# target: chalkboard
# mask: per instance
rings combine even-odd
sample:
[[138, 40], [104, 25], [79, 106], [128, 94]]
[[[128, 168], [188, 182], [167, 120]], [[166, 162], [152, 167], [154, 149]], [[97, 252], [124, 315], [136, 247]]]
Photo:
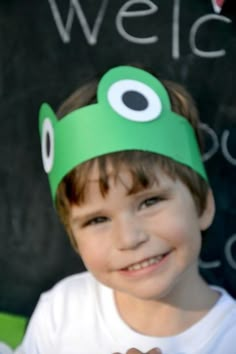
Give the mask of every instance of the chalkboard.
[[7, 0], [0, 3], [0, 173], [0, 310], [26, 315], [31, 314], [41, 292], [47, 289], [64, 276], [84, 270], [83, 264], [71, 247], [52, 205], [47, 179], [42, 169], [37, 116], [41, 101], [47, 101], [55, 108], [76, 88], [85, 81], [115, 65], [138, 62], [153, 68], [160, 77], [176, 81], [184, 85], [192, 94], [198, 105], [201, 117], [201, 125], [206, 141], [206, 147], [203, 156], [216, 198], [217, 214], [213, 225], [204, 237], [204, 245], [200, 260], [201, 271], [210, 282], [224, 286], [236, 298], [236, 184], [236, 38], [235, 11], [231, 1], [225, 1], [222, 9], [214, 7], [211, 0], [190, 1], [186, 0], [161, 1], [153, 0], [40, 0]]

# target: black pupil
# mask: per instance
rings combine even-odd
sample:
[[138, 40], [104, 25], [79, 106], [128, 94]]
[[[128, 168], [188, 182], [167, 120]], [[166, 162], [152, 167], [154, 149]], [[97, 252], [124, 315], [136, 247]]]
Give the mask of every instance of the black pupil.
[[146, 109], [148, 105], [148, 102], [145, 96], [142, 94], [136, 91], [128, 91], [123, 94], [122, 99], [125, 105], [129, 108], [136, 111], [141, 111]]
[[50, 136], [48, 132], [46, 134], [46, 153], [48, 157], [50, 154], [51, 147]]

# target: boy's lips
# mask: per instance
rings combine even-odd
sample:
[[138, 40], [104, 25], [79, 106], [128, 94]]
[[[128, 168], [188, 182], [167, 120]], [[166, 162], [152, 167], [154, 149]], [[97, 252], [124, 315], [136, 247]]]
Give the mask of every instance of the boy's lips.
[[143, 269], [160, 262], [161, 260], [171, 253], [171, 250], [170, 250], [168, 251], [167, 251], [158, 255], [151, 256], [134, 263], [131, 264], [122, 268], [121, 271], [137, 271], [141, 269]]

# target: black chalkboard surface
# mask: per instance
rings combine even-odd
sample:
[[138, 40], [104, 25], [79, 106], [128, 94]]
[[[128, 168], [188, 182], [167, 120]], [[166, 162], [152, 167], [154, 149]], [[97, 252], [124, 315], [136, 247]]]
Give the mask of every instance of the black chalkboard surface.
[[217, 213], [214, 224], [206, 234], [200, 264], [202, 272], [209, 282], [224, 286], [236, 298], [236, 184], [236, 32], [235, 11], [232, 2], [226, 0], [220, 13], [210, 0], [189, 1], [185, 0], [160, 1], [156, 0], [31, 0], [9, 0], [0, 2], [0, 173], [0, 311], [8, 311], [25, 315], [30, 315], [41, 292], [47, 289], [64, 276], [83, 270], [83, 263], [71, 248], [69, 242], [52, 206], [47, 179], [42, 168], [38, 130], [38, 109], [42, 101], [48, 101], [55, 109], [62, 100], [83, 82], [114, 65], [139, 62], [152, 68], [163, 78], [177, 81], [185, 86], [192, 94], [198, 105], [201, 117], [201, 125], [206, 141], [206, 148], [203, 156], [216, 199]]

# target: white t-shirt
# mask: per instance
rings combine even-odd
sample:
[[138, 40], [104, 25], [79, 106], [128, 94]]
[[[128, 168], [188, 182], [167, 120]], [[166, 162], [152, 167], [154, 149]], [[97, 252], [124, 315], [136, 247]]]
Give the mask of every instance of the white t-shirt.
[[13, 352], [11, 348], [6, 344], [2, 342], [0, 342], [0, 354], [13, 354]]
[[169, 337], [149, 337], [136, 332], [126, 325], [121, 318], [116, 308], [112, 290], [97, 282], [90, 273], [86, 272], [71, 276], [58, 283], [49, 291], [42, 295], [31, 319], [23, 342], [15, 353], [20, 354], [110, 354], [116, 352], [125, 353], [130, 347], [135, 347], [144, 352], [156, 347], [160, 348], [164, 354], [236, 354], [236, 302], [227, 292], [220, 288], [216, 288], [222, 295], [212, 310], [202, 319], [187, 330], [178, 335]]

